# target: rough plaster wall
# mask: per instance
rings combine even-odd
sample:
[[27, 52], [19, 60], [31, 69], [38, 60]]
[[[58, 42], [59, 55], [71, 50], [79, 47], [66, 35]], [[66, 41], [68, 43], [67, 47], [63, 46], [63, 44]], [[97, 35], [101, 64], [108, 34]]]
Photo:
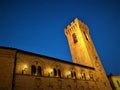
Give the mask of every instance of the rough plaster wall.
[[14, 63], [15, 55], [16, 51], [14, 50], [4, 49], [0, 49], [0, 90], [11, 90], [12, 88], [12, 83], [13, 75]]

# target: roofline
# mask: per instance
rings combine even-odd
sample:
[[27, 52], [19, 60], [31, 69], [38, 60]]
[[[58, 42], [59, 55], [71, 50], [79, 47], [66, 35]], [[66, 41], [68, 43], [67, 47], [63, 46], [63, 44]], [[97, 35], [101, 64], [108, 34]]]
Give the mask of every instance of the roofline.
[[14, 50], [25, 53], [30, 54], [37, 56], [39, 56], [52, 59], [56, 61], [57, 60], [61, 62], [62, 62], [74, 65], [82, 67], [87, 68], [94, 70], [96, 68], [92, 67], [83, 65], [71, 62], [60, 59], [56, 58], [43, 55], [31, 52], [22, 50], [20, 49], [8, 47], [2, 46], [0, 46], [0, 48], [9, 49]]

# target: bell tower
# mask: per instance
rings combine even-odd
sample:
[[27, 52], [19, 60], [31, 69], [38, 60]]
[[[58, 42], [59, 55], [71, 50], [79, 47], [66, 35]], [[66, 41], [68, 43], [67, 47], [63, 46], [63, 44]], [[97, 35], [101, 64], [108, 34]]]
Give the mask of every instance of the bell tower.
[[[95, 50], [94, 46], [92, 42], [92, 40], [89, 34], [89, 30], [86, 24], [85, 24], [76, 18], [72, 23], [71, 21], [71, 24], [67, 26], [68, 27], [64, 29], [65, 34], [67, 37], [71, 53], [73, 62], [79, 64], [87, 66], [93, 67], [93, 63], [92, 62], [93, 58], [93, 54], [95, 54], [94, 50], [95, 52]], [[96, 56], [97, 54], [97, 52], [96, 54], [95, 56], [98, 57]]]
[[95, 68], [95, 72], [96, 76], [95, 77], [100, 89], [101, 90], [103, 87], [103, 90], [112, 90], [107, 77], [106, 75], [103, 67], [99, 57], [93, 43], [89, 33], [89, 30], [86, 24], [85, 24], [76, 18], [72, 23], [71, 21], [71, 24], [67, 26], [68, 27], [64, 29], [65, 34], [68, 40], [69, 45], [72, 57], [73, 63], [76, 63], [82, 65], [91, 67]]

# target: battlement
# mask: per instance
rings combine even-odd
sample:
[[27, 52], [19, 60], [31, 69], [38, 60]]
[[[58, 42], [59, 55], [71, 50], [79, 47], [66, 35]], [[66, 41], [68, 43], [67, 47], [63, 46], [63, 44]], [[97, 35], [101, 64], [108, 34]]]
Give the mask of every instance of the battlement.
[[73, 32], [77, 27], [78, 21], [77, 17], [73, 22], [69, 23], [71, 24], [69, 25], [64, 29], [65, 35], [69, 35], [68, 34]]
[[65, 28], [64, 29], [65, 35], [71, 34], [73, 32], [77, 29], [79, 28], [80, 29], [84, 31], [90, 32], [89, 31], [89, 30], [88, 26], [81, 21], [77, 18], [75, 18], [73, 22], [72, 22]]

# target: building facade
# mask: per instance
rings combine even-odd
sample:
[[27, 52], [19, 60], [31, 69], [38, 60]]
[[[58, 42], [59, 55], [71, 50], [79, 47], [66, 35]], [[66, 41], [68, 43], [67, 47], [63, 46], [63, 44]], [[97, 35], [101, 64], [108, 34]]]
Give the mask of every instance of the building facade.
[[109, 80], [112, 88], [114, 90], [120, 90], [120, 76], [118, 75], [114, 75], [110, 74], [108, 77]]
[[112, 90], [106, 75], [103, 67], [100, 60], [92, 41], [90, 37], [88, 27], [82, 22], [76, 18], [73, 22], [64, 29], [65, 33], [67, 37], [72, 57], [73, 63], [68, 62], [54, 58], [49, 57], [32, 53], [16, 49], [10, 48], [0, 47], [0, 90]]

